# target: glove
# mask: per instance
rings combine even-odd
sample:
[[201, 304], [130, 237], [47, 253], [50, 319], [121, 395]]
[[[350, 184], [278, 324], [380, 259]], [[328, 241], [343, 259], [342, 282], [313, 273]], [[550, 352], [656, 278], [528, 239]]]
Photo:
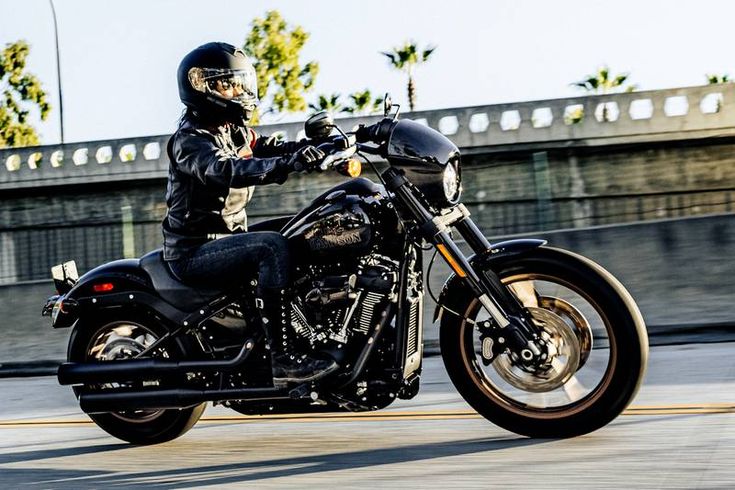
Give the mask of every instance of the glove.
[[303, 171], [310, 172], [316, 169], [324, 159], [326, 156], [324, 152], [311, 145], [307, 145], [293, 153], [288, 162], [288, 165], [292, 171], [303, 172]]

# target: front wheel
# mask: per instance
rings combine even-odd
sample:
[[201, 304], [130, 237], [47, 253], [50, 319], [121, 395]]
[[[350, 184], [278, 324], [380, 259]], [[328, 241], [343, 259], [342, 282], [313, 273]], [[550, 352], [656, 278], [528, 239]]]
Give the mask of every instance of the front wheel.
[[507, 350], [494, 357], [488, 366], [482, 357], [483, 334], [479, 326], [490, 317], [473, 296], [458, 283], [455, 290], [448, 291], [446, 306], [461, 316], [444, 311], [440, 328], [440, 340], [442, 357], [453, 384], [472, 407], [492, 422], [512, 432], [532, 437], [571, 437], [591, 432], [607, 424], [621, 413], [635, 396], [644, 376], [648, 353], [648, 341], [643, 319], [633, 299], [621, 284], [605, 269], [588, 259], [564, 250], [542, 247], [525, 253], [505, 258], [492, 264], [493, 270], [530, 313], [549, 347], [549, 357], [544, 365], [531, 370]]

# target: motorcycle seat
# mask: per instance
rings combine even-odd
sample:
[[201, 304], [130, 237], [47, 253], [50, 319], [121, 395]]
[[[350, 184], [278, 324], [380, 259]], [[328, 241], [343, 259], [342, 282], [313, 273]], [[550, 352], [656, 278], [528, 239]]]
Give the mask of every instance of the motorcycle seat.
[[181, 282], [174, 276], [163, 257], [161, 249], [156, 249], [140, 258], [140, 267], [148, 274], [155, 289], [162, 299], [181, 311], [190, 312], [207, 303], [218, 296], [224, 295], [225, 291], [220, 289], [192, 287]]

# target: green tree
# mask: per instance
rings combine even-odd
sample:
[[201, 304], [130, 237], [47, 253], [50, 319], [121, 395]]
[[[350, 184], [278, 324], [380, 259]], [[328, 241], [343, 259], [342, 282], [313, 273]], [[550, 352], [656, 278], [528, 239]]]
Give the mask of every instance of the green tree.
[[48, 117], [51, 107], [39, 80], [31, 73], [25, 71], [26, 61], [30, 51], [29, 45], [23, 39], [16, 42], [7, 44], [0, 54], [0, 148], [9, 147], [34, 146], [40, 144], [40, 140], [35, 128], [28, 123], [31, 107], [36, 106], [40, 113], [40, 117], [43, 121]]
[[330, 95], [319, 95], [316, 102], [309, 104], [309, 109], [314, 113], [325, 111], [335, 114], [339, 112], [344, 111], [344, 107], [340, 100], [341, 96], [339, 93], [334, 93]]
[[355, 115], [369, 115], [380, 111], [383, 101], [383, 97], [374, 97], [369, 89], [365, 89], [365, 90], [352, 93], [349, 97], [350, 99], [350, 105], [344, 108], [343, 112], [349, 113]]
[[708, 84], [716, 84], [731, 83], [733, 82], [727, 74], [720, 75], [712, 74], [705, 74]]
[[629, 73], [624, 73], [611, 76], [610, 71], [608, 66], [601, 66], [595, 74], [587, 75], [583, 80], [571, 83], [574, 86], [596, 94], [605, 94], [622, 91], [629, 92], [636, 90], [636, 86], [631, 84], [625, 85], [625, 83], [628, 79]]
[[380, 52], [387, 57], [392, 67], [407, 74], [408, 78], [408, 83], [407, 87], [409, 107], [411, 111], [414, 111], [416, 104], [416, 88], [413, 74], [416, 66], [425, 63], [436, 48], [435, 46], [430, 46], [422, 50], [420, 50], [415, 42], [411, 41], [407, 41], [403, 46], [397, 47], [390, 52]]
[[[572, 83], [571, 85], [592, 93], [602, 95], [617, 92], [632, 92], [636, 90], [636, 85], [626, 84], [629, 74], [623, 73], [612, 76], [608, 66], [604, 65], [597, 69], [597, 72], [591, 75], [587, 75], [584, 79]], [[584, 116], [584, 111], [580, 107], [576, 112], [565, 117], [566, 122], [574, 124], [580, 122]], [[608, 104], [604, 103], [599, 117], [601, 121], [610, 121]]]
[[[299, 56], [310, 35], [300, 26], [289, 26], [277, 10], [269, 10], [263, 18], [256, 18], [252, 21], [250, 33], [247, 37], [243, 48], [253, 63], [258, 79], [258, 91], [260, 99], [269, 104], [268, 113], [299, 112], [308, 108], [303, 94], [312, 88], [319, 69], [318, 64], [312, 61], [302, 65]], [[257, 111], [253, 120], [257, 123], [258, 115]]]

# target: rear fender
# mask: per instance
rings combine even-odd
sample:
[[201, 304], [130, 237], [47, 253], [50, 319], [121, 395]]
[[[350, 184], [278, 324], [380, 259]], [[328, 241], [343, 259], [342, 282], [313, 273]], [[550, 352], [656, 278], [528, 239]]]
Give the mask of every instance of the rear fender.
[[[542, 246], [547, 243], [546, 240], [534, 239], [517, 239], [504, 241], [494, 244], [482, 253], [471, 256], [468, 260], [477, 272], [488, 267], [492, 268], [494, 263], [497, 263], [511, 256], [519, 255]], [[451, 274], [443, 285], [433, 317], [433, 323], [441, 318], [441, 314], [445, 306], [451, 309], [454, 303], [458, 300], [466, 297], [465, 287], [461, 279], [454, 274]]]
[[160, 298], [155, 291], [147, 274], [139, 268], [137, 259], [115, 261], [96, 268], [82, 276], [68, 293], [59, 297], [58, 302], [58, 313], [52, 316], [54, 328], [65, 328], [73, 326], [81, 316], [91, 314], [101, 309], [135, 305], [151, 310], [160, 312], [164, 316], [174, 321], [184, 318], [187, 314], [176, 309]]

